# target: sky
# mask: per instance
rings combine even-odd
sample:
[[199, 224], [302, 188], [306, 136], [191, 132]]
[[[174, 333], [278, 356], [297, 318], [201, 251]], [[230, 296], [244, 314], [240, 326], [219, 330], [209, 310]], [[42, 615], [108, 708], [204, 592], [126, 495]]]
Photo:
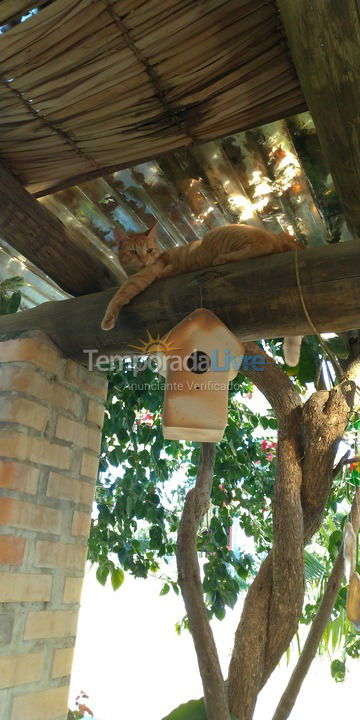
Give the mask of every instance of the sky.
[[[192, 638], [187, 631], [177, 636], [174, 625], [185, 613], [182, 599], [173, 593], [160, 597], [161, 581], [154, 578], [143, 580], [127, 576], [122, 587], [114, 593], [110, 583], [104, 588], [95, 579], [95, 568], [88, 568], [84, 583], [70, 695], [72, 702], [79, 690], [86, 690], [90, 697], [89, 706], [93, 709], [96, 720], [160, 720], [181, 703], [203, 696]], [[344, 683], [337, 685], [330, 675], [329, 661], [326, 657], [315, 660], [291, 716], [291, 720], [313, 720], [320, 712], [324, 720], [337, 720], [341, 717], [355, 717], [354, 710], [359, 702], [360, 661], [349, 661], [350, 672]], [[294, 649], [290, 666], [283, 660], [259, 698], [254, 720], [270, 720], [298, 655]], [[241, 600], [222, 622], [214, 620], [212, 625], [224, 673], [226, 676], [234, 634], [240, 616]]]

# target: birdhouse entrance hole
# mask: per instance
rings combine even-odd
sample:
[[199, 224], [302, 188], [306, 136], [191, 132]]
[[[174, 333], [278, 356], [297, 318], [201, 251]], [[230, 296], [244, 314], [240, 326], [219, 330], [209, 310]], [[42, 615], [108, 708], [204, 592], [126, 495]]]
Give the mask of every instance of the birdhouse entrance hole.
[[209, 356], [206, 352], [202, 351], [193, 351], [187, 360], [187, 368], [192, 372], [198, 374], [203, 374], [209, 370], [211, 366], [211, 360]]

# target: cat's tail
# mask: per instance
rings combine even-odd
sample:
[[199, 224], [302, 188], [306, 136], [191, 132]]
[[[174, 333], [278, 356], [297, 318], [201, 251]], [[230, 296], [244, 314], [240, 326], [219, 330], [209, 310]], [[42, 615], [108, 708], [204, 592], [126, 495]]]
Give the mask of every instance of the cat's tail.
[[287, 365], [293, 367], [299, 364], [302, 336], [292, 336], [284, 338], [284, 343], [283, 347], [284, 353], [284, 358]]
[[160, 257], [156, 262], [143, 268], [138, 272], [127, 279], [123, 285], [119, 289], [111, 300], [107, 307], [101, 326], [102, 330], [111, 330], [115, 325], [119, 313], [123, 306], [127, 304], [136, 296], [150, 285], [161, 276], [165, 267], [165, 263]]

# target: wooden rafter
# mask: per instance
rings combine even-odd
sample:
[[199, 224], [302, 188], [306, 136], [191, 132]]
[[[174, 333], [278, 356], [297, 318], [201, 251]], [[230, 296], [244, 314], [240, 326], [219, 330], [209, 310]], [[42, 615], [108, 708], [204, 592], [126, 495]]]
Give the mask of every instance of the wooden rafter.
[[[115, 329], [110, 332], [101, 331], [100, 324], [106, 306], [114, 291], [110, 290], [71, 300], [49, 303], [16, 315], [1, 318], [0, 327], [1, 334], [38, 329], [48, 334], [67, 356], [86, 362], [85, 349], [95, 349], [95, 353], [131, 353], [130, 345], [146, 339], [146, 329], [154, 335], [163, 335], [194, 309], [202, 305], [215, 313], [242, 341], [288, 335], [314, 333], [305, 316], [296, 280], [294, 252], [289, 252], [239, 263], [228, 264], [157, 282], [136, 298], [122, 312]], [[357, 243], [341, 243], [336, 245], [304, 250], [299, 253], [298, 262], [303, 297], [312, 320], [320, 332], [340, 332], [360, 326], [360, 257]]]
[[360, 122], [360, 42], [360, 15], [358, 2], [347, 0], [318, 0], [310, 4], [308, 0], [278, 0], [278, 4], [295, 65], [308, 106], [314, 120], [320, 143], [329, 167], [350, 228], [355, 236], [360, 236]]
[[77, 295], [98, 291], [111, 286], [123, 277], [121, 270], [94, 255], [86, 247], [83, 236], [78, 237], [76, 232], [70, 233], [59, 220], [29, 194], [9, 172], [0, 166], [0, 233], [3, 239], [23, 254], [26, 258], [39, 267], [63, 289], [70, 294]]

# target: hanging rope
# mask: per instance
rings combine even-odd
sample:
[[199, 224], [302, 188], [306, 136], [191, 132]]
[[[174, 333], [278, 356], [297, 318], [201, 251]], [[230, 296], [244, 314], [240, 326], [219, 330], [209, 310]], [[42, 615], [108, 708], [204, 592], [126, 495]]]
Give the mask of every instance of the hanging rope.
[[317, 328], [313, 322], [308, 311], [305, 301], [302, 289], [301, 284], [298, 260], [298, 251], [299, 250], [295, 249], [295, 267], [297, 286], [299, 291], [300, 299], [305, 316], [314, 333], [317, 337], [322, 348], [333, 364], [338, 379], [342, 379], [344, 375], [343, 371], [338, 361], [330, 349], [323, 340]]

